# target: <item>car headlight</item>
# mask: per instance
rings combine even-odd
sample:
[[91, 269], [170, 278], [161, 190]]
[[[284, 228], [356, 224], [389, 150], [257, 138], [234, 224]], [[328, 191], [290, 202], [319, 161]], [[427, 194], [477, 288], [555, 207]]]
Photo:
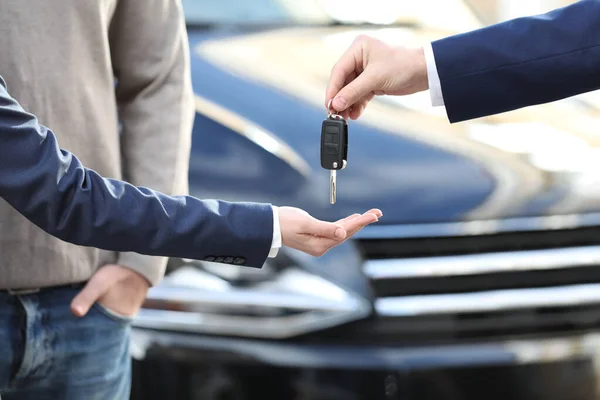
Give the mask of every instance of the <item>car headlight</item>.
[[364, 317], [370, 313], [371, 307], [368, 301], [315, 274], [296, 267], [277, 268], [267, 263], [261, 270], [244, 267], [204, 262], [186, 264], [167, 275], [161, 284], [151, 289], [144, 305], [134, 322], [134, 326], [154, 329], [264, 338], [285, 338], [334, 326]]

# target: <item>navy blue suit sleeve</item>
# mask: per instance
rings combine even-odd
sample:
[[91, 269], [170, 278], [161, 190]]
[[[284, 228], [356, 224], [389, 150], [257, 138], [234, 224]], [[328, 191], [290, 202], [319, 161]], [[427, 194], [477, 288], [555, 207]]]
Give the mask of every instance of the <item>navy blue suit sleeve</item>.
[[92, 170], [85, 168], [73, 154], [60, 149], [54, 134], [47, 128], [39, 124], [35, 116], [27, 113], [8, 93], [4, 82], [0, 76], [0, 196], [28, 219], [50, 234], [70, 243], [115, 251], [129, 251], [150, 255], [170, 256], [202, 260], [210, 256], [237, 259], [237, 264], [261, 268], [270, 250], [273, 232], [273, 214], [270, 204], [246, 203], [232, 203], [215, 200], [202, 200], [189, 196], [169, 196], [146, 188], [136, 187], [122, 181], [104, 178]]
[[600, 88], [600, 0], [581, 0], [573, 4], [542, 15], [520, 18], [432, 42], [435, 59], [448, 117], [451, 123], [504, 112], [528, 106], [554, 101]]

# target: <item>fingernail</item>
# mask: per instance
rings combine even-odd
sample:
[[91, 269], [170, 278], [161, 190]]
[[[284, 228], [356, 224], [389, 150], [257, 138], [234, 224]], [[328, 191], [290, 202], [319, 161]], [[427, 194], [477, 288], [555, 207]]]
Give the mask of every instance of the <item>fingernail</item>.
[[333, 102], [333, 106], [336, 110], [341, 111], [346, 109], [348, 104], [345, 98], [341, 97], [336, 97]]
[[335, 232], [335, 237], [339, 239], [342, 239], [346, 237], [346, 233], [345, 233], [344, 229], [338, 228]]

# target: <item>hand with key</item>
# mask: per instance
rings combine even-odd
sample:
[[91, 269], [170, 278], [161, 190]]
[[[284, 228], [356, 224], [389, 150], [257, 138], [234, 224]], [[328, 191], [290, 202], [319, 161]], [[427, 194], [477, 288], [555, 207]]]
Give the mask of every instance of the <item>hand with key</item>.
[[358, 37], [335, 65], [332, 70], [329, 83], [326, 92], [326, 104], [334, 109], [345, 119], [358, 119], [361, 115], [369, 102], [377, 95], [407, 95], [427, 90], [428, 84], [427, 67], [423, 48], [392, 47], [377, 39], [362, 35]]

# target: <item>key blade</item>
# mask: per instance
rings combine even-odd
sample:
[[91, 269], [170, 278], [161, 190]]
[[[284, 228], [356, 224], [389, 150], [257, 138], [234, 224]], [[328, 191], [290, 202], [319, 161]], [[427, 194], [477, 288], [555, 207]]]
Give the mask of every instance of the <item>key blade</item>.
[[330, 204], [335, 204], [336, 202], [336, 177], [337, 171], [335, 170], [330, 170]]

